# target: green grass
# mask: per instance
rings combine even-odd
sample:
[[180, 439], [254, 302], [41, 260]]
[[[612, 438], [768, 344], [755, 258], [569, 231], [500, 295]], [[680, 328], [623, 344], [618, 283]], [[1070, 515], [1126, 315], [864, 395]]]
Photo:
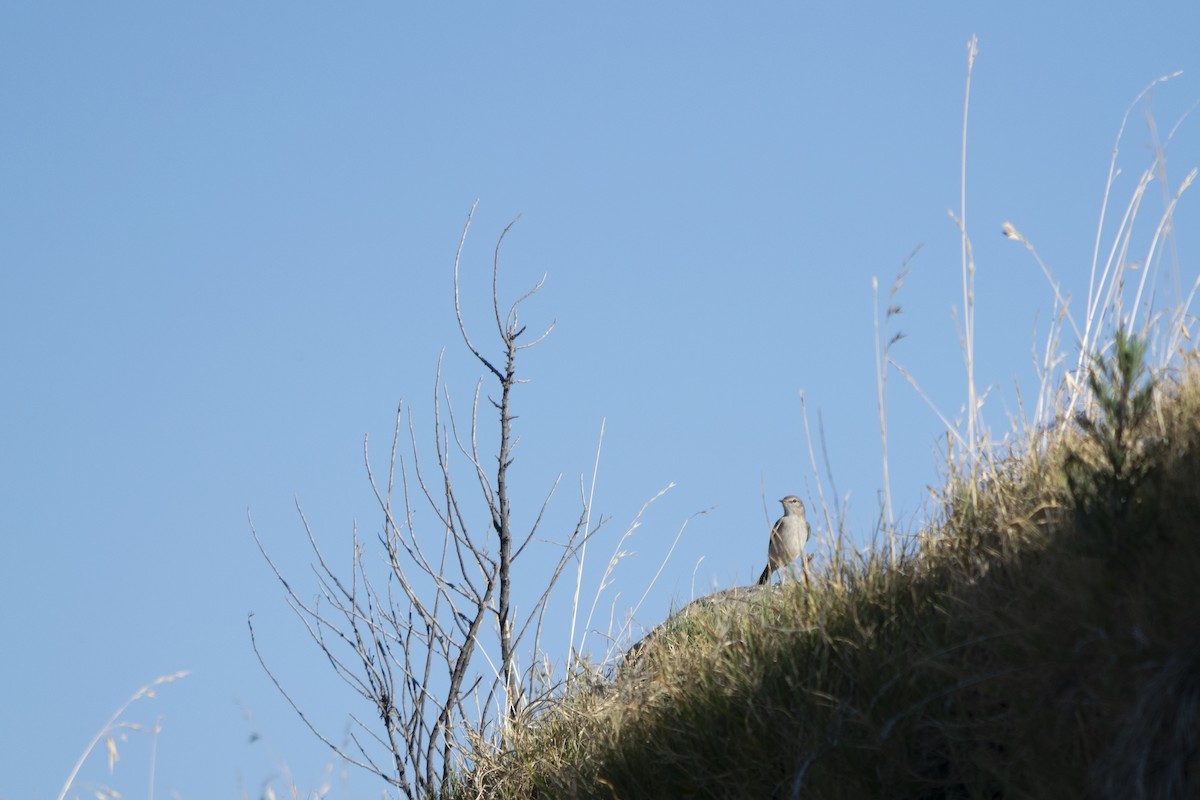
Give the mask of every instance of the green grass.
[[1166, 797], [1200, 796], [1200, 372], [1150, 382], [1141, 372], [1125, 373], [1128, 342], [1116, 343], [1117, 354], [1096, 366], [1095, 412], [1033, 435], [1007, 458], [952, 472], [935, 518], [894, 561], [880, 555], [829, 554], [808, 587], [794, 582], [780, 591], [736, 591], [677, 615], [625, 664], [603, 677], [573, 680], [557, 697], [534, 707], [503, 746], [480, 747], [455, 796], [640, 798], [645, 797], [963, 798]]

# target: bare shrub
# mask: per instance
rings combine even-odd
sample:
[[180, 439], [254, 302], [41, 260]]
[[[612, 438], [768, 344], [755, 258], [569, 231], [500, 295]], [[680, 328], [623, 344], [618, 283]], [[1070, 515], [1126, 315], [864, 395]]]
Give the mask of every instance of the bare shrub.
[[[314, 556], [319, 592], [310, 602], [285, 578], [251, 524], [252, 535], [312, 640], [340, 679], [371, 706], [378, 719], [363, 720], [351, 715], [353, 725], [344, 744], [333, 741], [312, 722], [269, 667], [254, 638], [253, 620], [249, 620], [252, 643], [262, 666], [307, 726], [340, 757], [383, 778], [407, 798], [434, 796], [466, 767], [471, 744], [491, 730], [504, 738], [531, 696], [544, 687], [544, 676], [533, 662], [522, 669], [517, 652], [538, 652], [546, 605], [564, 569], [600, 524], [590, 527], [589, 500], [583, 496], [578, 520], [559, 543], [559, 556], [548, 574], [523, 576], [523, 584], [545, 587], [524, 616], [517, 618], [513, 597], [514, 569], [536, 534], [559, 481], [556, 477], [528, 530], [514, 530], [510, 481], [515, 446], [513, 392], [519, 384], [518, 357], [543, 340], [553, 327], [531, 339], [518, 314], [523, 303], [539, 291], [546, 277], [502, 311], [498, 288], [500, 249], [515, 220], [499, 236], [493, 256], [491, 294], [498, 348], [490, 356], [471, 334], [460, 305], [460, 263], [475, 207], [471, 208], [454, 259], [454, 296], [457, 325], [465, 345], [482, 369], [465, 423], [456, 414], [438, 362], [433, 419], [435, 447], [432, 467], [419, 457], [418, 436], [410, 414], [406, 425], [412, 460], [398, 454], [405, 424], [403, 405], [398, 409], [385, 480], [375, 476], [365, 439], [363, 460], [384, 522], [375, 542], [384, 555], [382, 572], [355, 531], [352, 570], [345, 576], [332, 569], [301, 510], [301, 518]], [[480, 448], [480, 400], [487, 380], [499, 394], [489, 398], [499, 440], [490, 458]], [[415, 511], [420, 505], [433, 511], [435, 531], [417, 531]], [[465, 506], [482, 500], [488, 523], [480, 528]]]

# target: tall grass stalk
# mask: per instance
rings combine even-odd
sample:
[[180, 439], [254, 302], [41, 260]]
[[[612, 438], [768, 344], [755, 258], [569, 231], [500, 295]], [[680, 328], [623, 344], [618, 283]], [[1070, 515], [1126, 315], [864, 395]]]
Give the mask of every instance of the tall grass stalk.
[[[595, 592], [584, 628], [580, 636], [579, 653], [586, 652], [585, 646], [588, 635], [591, 631], [596, 608], [605, 590], [613, 584], [612, 575], [619, 562], [633, 553], [624, 549], [625, 544], [637, 529], [641, 527], [643, 516], [651, 505], [677, 485], [671, 482], [643, 504], [626, 530], [619, 539], [609, 560]], [[613, 597], [614, 610], [620, 593]], [[612, 628], [610, 620], [609, 632], [610, 640], [612, 639]], [[610, 651], [613, 646], [610, 641]], [[624, 631], [628, 624], [622, 628]]]
[[886, 393], [888, 366], [892, 363], [891, 347], [906, 336], [900, 331], [885, 340], [891, 320], [903, 311], [897, 300], [898, 292], [910, 270], [909, 264], [920, 249], [919, 244], [905, 260], [889, 291], [884, 323], [881, 330], [879, 310], [878, 279], [873, 276], [872, 281], [874, 316], [874, 338], [878, 413], [881, 445], [882, 477], [883, 484], [881, 518], [888, 542], [890, 559], [894, 562], [898, 556], [895, 525], [891, 496], [888, 450], [887, 421], [887, 398]]
[[[572, 599], [571, 627], [568, 642], [567, 673], [570, 674], [574, 669], [578, 655], [574, 648], [576, 628], [580, 606], [580, 596], [582, 585], [584, 565], [586, 561], [587, 547], [588, 543], [585, 539], [580, 549], [577, 561], [576, 582]], [[585, 504], [585, 530], [591, 530], [591, 517], [606, 423], [606, 418], [602, 418], [597, 444], [592, 477]], [[581, 494], [583, 489], [581, 477]]]
[[[834, 537], [835, 525], [825, 496], [823, 484], [817, 464], [809, 422], [805, 394], [801, 390], [800, 395], [801, 413], [810, 462], [815, 481], [826, 533], [822, 538], [828, 550], [833, 554], [841, 552], [843, 543], [842, 539], [843, 531], [840, 523], [836, 528], [837, 532], [836, 543]], [[830, 486], [833, 491], [836, 499], [836, 488]]]
[[[1098, 283], [1096, 276], [1109, 203], [1115, 182], [1121, 171], [1117, 167], [1121, 143], [1130, 117], [1134, 109], [1159, 85], [1181, 75], [1180, 71], [1158, 77], [1150, 82], [1132, 101], [1122, 117], [1114, 143], [1102, 199], [1093, 249], [1088, 292], [1088, 304], [1084, 332], [1075, 372], [1079, 376], [1085, 373], [1088, 354], [1095, 348], [1102, 317], [1099, 304], [1105, 281], [1112, 267], [1122, 232], [1132, 220], [1151, 175], [1149, 169], [1143, 174], [1114, 237], [1113, 244]], [[1081, 386], [1072, 400], [1077, 399]]]
[[888, 536], [890, 557], [895, 560], [895, 543], [894, 522], [892, 511], [889, 469], [886, 415], [886, 367], [884, 361], [885, 347], [881, 342], [878, 300], [878, 279], [872, 276], [872, 289], [874, 301], [874, 335], [878, 412], [881, 446], [882, 480], [882, 503], [881, 516]]
[[[156, 687], [184, 678], [190, 673], [186, 669], [175, 673], [158, 677], [152, 682], [140, 688], [121, 705], [110, 718], [96, 733], [87, 745], [70, 772], [56, 800], [64, 800], [80, 770], [95, 748], [102, 740], [106, 741], [110, 773], [119, 755], [113, 735], [119, 730], [124, 729], [141, 730], [141, 726], [122, 720], [123, 715], [132, 704], [142, 699], [156, 697]], [[153, 730], [153, 738], [152, 742], [156, 742], [161, 722], [156, 720]], [[150, 778], [151, 783], [150, 798], [153, 794], [153, 777], [154, 771], [152, 751]]]
[[[966, 200], [967, 176], [967, 142], [971, 81], [975, 59], [978, 54], [978, 38], [973, 34], [967, 46], [968, 56], [963, 111], [960, 176], [960, 205], [957, 221], [960, 230], [963, 301], [963, 342], [967, 374], [967, 389], [968, 399], [966, 420], [967, 430], [967, 455], [972, 477], [976, 475], [978, 442], [976, 429], [978, 409], [974, 376], [974, 325], [975, 321], [974, 298], [975, 265], [967, 229]], [[978, 501], [972, 480], [972, 502]]]

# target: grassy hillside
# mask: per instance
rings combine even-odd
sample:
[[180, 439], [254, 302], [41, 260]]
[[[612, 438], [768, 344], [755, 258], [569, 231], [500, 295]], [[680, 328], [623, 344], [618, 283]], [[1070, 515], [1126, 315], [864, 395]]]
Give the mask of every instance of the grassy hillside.
[[1040, 432], [1004, 458], [953, 471], [937, 517], [894, 561], [845, 552], [825, 554], [807, 586], [794, 581], [777, 590], [737, 590], [678, 614], [627, 661], [603, 677], [581, 678], [559, 696], [533, 707], [502, 749], [481, 749], [461, 796], [638, 798], [665, 797], [943, 798], [1200, 797], [1200, 378], [1195, 370], [1150, 381], [1141, 370], [1138, 343], [1119, 340], [1095, 371], [1088, 413]]

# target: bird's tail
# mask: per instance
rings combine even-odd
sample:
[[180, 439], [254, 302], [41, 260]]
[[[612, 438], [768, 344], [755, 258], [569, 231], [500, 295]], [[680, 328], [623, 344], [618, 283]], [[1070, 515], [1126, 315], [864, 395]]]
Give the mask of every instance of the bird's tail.
[[768, 583], [770, 579], [771, 571], [769, 563], [765, 568], [758, 581], [758, 585], [763, 585]]

